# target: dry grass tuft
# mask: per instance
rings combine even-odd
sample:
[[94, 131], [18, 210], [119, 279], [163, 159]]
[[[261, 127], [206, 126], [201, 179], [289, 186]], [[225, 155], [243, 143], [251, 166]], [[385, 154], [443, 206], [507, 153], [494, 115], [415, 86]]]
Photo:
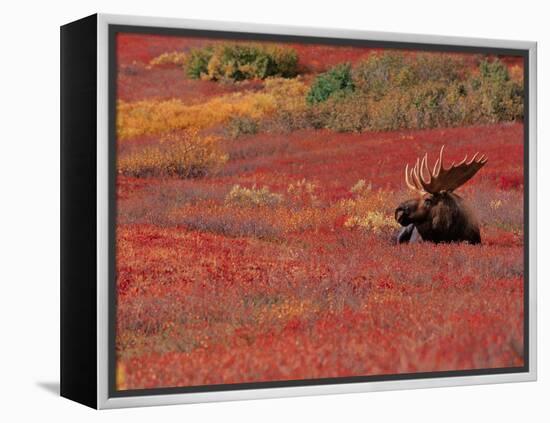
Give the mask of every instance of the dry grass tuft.
[[248, 207], [268, 206], [272, 207], [280, 204], [283, 199], [282, 195], [270, 192], [269, 188], [265, 186], [258, 190], [255, 186], [251, 188], [242, 187], [237, 184], [232, 187], [225, 200], [227, 204]]
[[198, 177], [214, 171], [229, 159], [219, 146], [220, 138], [213, 136], [199, 136], [197, 129], [181, 133], [173, 133], [165, 136], [159, 144], [134, 151], [120, 158], [118, 162], [119, 173], [135, 177], [158, 176], [176, 176], [184, 178]]

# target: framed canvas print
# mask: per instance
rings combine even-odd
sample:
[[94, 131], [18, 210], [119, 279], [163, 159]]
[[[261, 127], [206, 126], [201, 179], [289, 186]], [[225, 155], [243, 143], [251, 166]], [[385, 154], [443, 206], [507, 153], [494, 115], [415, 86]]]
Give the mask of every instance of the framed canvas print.
[[61, 27], [61, 395], [92, 407], [105, 408], [536, 380], [536, 43], [108, 15], [97, 14]]

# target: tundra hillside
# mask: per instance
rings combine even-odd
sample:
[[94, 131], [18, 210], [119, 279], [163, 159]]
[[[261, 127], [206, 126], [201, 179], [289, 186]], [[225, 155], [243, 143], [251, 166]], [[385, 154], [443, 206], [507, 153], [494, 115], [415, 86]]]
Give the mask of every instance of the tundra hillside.
[[[118, 36], [116, 293], [117, 297], [116, 344], [118, 389], [131, 389], [458, 370], [515, 367], [524, 364], [523, 251], [523, 70], [521, 58], [454, 54], [388, 51], [355, 47], [215, 41], [211, 39], [124, 34]], [[410, 196], [404, 181], [405, 164], [428, 151], [433, 156], [446, 144], [446, 164], [481, 150], [490, 160], [475, 177], [457, 190], [478, 213], [483, 244], [396, 244], [395, 207]]]

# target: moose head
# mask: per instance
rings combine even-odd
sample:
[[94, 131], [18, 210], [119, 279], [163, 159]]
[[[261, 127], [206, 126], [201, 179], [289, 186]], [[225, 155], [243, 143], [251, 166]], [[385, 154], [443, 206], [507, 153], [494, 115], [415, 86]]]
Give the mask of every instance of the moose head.
[[439, 157], [432, 170], [429, 170], [427, 152], [421, 160], [417, 159], [415, 166], [411, 169], [406, 164], [405, 173], [405, 180], [407, 187], [417, 194], [416, 198], [401, 203], [395, 210], [395, 220], [404, 227], [398, 234], [398, 243], [422, 240], [434, 242], [458, 242], [465, 241], [472, 244], [477, 244], [481, 242], [479, 226], [477, 219], [461, 197], [453, 192], [464, 184], [476, 174], [487, 162], [487, 156], [476, 153], [469, 161], [466, 157], [456, 165], [454, 161], [448, 169], [443, 166], [444, 145], [440, 150]]

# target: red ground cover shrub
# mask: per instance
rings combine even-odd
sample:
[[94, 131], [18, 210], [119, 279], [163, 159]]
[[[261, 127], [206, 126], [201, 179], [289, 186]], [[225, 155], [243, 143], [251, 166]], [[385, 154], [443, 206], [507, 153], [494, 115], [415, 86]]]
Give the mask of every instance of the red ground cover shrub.
[[[225, 138], [220, 145], [229, 160], [221, 168], [200, 178], [186, 179], [156, 175], [143, 179], [117, 174], [116, 283], [116, 344], [118, 389], [129, 389], [489, 368], [523, 365], [524, 270], [523, 173], [523, 124], [505, 123], [461, 128], [353, 133], [337, 133], [326, 130], [294, 130], [289, 133], [257, 133]], [[394, 207], [411, 196], [404, 183], [404, 166], [427, 152], [432, 162], [442, 145], [446, 145], [445, 165], [480, 150], [490, 161], [473, 179], [457, 190], [477, 213], [481, 224], [482, 245], [395, 244]], [[150, 66], [150, 61], [165, 52], [183, 51], [213, 43], [212, 39], [126, 34], [118, 35], [118, 98], [125, 101], [176, 98], [188, 104], [201, 104], [211, 98], [233, 92], [262, 90], [265, 84], [259, 80], [232, 84], [187, 79], [180, 66]], [[372, 53], [375, 49], [290, 43], [297, 51], [304, 82], [309, 83], [316, 73], [342, 62], [356, 63]], [[118, 157], [159, 144], [162, 137], [150, 133], [117, 144]], [[265, 196], [278, 201], [234, 201], [235, 191], [256, 192], [265, 188]], [[520, 76], [521, 59], [501, 59]], [[205, 135], [220, 135], [220, 127], [205, 128]], [[479, 56], [466, 55], [469, 64], [476, 68]]]
[[[231, 172], [194, 180], [118, 178], [117, 281], [117, 351], [121, 389], [209, 384], [519, 366], [523, 363], [523, 248], [521, 182], [517, 186], [501, 185], [501, 177], [521, 181], [522, 145], [522, 124], [449, 129], [356, 134], [337, 134], [326, 131], [302, 131], [271, 139], [272, 149], [234, 159]], [[447, 144], [447, 163], [479, 149], [489, 157], [488, 165], [459, 191], [483, 215], [482, 245], [395, 245], [388, 236], [345, 228], [346, 202], [357, 198], [349, 189], [361, 178], [369, 182], [374, 196], [381, 192], [379, 209], [390, 215], [397, 202], [411, 195], [404, 190], [403, 167], [425, 151], [435, 155], [441, 144]], [[233, 185], [266, 187], [279, 194], [285, 199], [277, 206], [237, 206], [225, 200]], [[266, 238], [237, 226], [220, 233], [211, 219], [226, 219], [235, 215], [234, 225], [245, 225], [246, 220], [274, 231]], [[292, 199], [288, 186], [304, 179], [315, 184], [315, 202]], [[258, 133], [249, 138], [260, 146], [266, 135]]]

